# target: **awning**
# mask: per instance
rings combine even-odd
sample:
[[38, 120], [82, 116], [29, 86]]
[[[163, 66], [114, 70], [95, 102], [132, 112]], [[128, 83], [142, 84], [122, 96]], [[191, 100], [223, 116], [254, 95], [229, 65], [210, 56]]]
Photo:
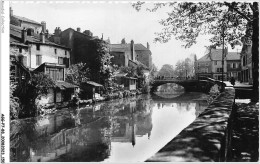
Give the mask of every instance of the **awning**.
[[67, 88], [67, 89], [70, 88], [78, 88], [79, 86], [73, 84], [63, 81], [61, 82], [56, 82], [56, 86], [63, 90]]
[[103, 87], [103, 85], [97, 83], [92, 81], [86, 81], [88, 82], [84, 82], [86, 83], [93, 86], [98, 87]]

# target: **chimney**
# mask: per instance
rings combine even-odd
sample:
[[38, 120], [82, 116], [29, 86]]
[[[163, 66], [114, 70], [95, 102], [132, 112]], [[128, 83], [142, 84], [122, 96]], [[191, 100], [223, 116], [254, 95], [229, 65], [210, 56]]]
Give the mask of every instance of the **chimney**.
[[78, 32], [82, 31], [81, 30], [78, 26], [77, 31]]
[[22, 30], [22, 34], [21, 39], [22, 37], [22, 41], [24, 44], [27, 40], [27, 31], [24, 27]]
[[13, 10], [11, 6], [10, 9], [10, 16], [13, 16]]
[[121, 40], [121, 44], [126, 44], [125, 38], [124, 38]]
[[135, 41], [131, 40], [131, 46], [130, 44], [131, 48], [130, 46], [131, 52], [131, 60], [135, 61], [134, 60], [134, 42]]
[[148, 42], [147, 43], [147, 49], [150, 49], [150, 46]]
[[44, 21], [41, 22], [42, 28], [42, 32], [45, 33], [46, 33], [46, 22]]
[[43, 32], [41, 32], [40, 35], [40, 41], [43, 43], [45, 43], [45, 36]]

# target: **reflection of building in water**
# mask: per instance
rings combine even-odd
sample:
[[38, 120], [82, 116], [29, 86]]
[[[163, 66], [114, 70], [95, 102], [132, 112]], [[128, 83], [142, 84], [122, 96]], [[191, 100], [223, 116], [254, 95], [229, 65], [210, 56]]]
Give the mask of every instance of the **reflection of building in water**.
[[30, 161], [32, 162], [43, 161], [41, 162], [47, 161], [51, 161], [56, 159], [60, 157], [65, 154], [69, 154], [74, 157], [79, 153], [93, 151], [97, 145], [101, 145], [102, 144], [106, 145], [106, 146], [105, 150], [103, 150], [107, 157], [110, 153], [111, 145], [110, 146], [111, 141], [105, 135], [104, 130], [91, 127], [81, 127], [79, 128], [77, 127], [75, 128], [63, 130], [56, 134], [50, 137], [44, 146], [36, 149], [30, 149]]
[[136, 136], [142, 136], [147, 134], [149, 139], [151, 133], [152, 127], [152, 121], [151, 117], [152, 113], [147, 103], [138, 103], [138, 111], [136, 111], [136, 102], [132, 102], [127, 105], [126, 104], [125, 109], [128, 109], [129, 112], [128, 117], [122, 116], [116, 116], [115, 118], [119, 124], [118, 128], [113, 130], [112, 138], [111, 141], [114, 142], [127, 142], [132, 143], [133, 147], [136, 143]]

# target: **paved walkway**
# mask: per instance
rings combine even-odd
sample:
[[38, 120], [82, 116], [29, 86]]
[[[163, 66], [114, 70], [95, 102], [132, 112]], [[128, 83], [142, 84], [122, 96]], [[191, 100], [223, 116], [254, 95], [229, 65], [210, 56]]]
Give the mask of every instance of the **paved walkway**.
[[255, 162], [259, 161], [259, 103], [236, 103], [238, 106], [237, 112], [235, 116], [234, 122], [234, 126], [232, 135], [232, 139], [231, 143], [232, 149], [231, 155], [228, 161], [233, 162]]

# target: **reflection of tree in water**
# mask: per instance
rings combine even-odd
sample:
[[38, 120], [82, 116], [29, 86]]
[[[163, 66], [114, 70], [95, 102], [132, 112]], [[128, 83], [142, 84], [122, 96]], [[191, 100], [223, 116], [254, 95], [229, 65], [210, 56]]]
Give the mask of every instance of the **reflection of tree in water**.
[[18, 161], [16, 162], [23, 161], [28, 161], [28, 160], [30, 156], [30, 146], [34, 146], [31, 144], [36, 137], [37, 137], [37, 133], [35, 129], [35, 124], [31, 123], [32, 122], [36, 122], [36, 120], [34, 119], [26, 119], [24, 120], [15, 120], [11, 121], [10, 126], [10, 160], [11, 162]]

